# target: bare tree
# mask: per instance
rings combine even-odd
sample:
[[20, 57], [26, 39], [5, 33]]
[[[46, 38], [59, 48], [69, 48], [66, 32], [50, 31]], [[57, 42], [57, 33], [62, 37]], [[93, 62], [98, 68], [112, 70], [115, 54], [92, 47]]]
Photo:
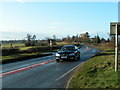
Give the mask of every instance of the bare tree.
[[27, 41], [25, 42], [25, 46], [35, 46], [36, 43], [35, 38], [36, 40], [36, 35], [33, 35], [33, 36], [29, 34], [28, 33], [26, 39], [27, 37]]
[[28, 41], [31, 41], [32, 35], [28, 34], [27, 33], [27, 37], [26, 37]]

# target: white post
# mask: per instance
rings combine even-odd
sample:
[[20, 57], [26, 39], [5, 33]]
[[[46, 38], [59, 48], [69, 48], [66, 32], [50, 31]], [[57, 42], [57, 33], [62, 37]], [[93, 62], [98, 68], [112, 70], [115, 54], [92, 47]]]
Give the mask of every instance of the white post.
[[115, 43], [115, 72], [119, 71], [118, 70], [118, 35], [117, 24], [116, 25], [116, 30], [115, 28], [116, 33], [116, 37], [115, 40], [116, 38]]
[[50, 39], [50, 48], [52, 52], [52, 41]]

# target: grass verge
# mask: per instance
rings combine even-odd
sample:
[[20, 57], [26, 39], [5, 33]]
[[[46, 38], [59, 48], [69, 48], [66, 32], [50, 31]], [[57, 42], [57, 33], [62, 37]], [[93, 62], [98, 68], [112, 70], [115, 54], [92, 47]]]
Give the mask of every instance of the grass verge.
[[34, 58], [41, 57], [45, 56], [52, 55], [52, 53], [42, 53], [36, 52], [38, 53], [26, 53], [13, 55], [6, 56], [2, 56], [2, 58], [0, 58], [0, 63], [4, 64], [14, 62], [21, 61]]
[[[81, 65], [74, 74], [74, 75], [69, 85], [69, 88], [120, 88], [119, 82], [120, 78], [119, 76], [120, 74], [119, 70], [118, 72], [115, 72], [114, 69], [114, 51], [112, 49], [108, 48], [103, 47], [105, 48], [101, 49], [106, 51], [100, 53], [96, 56], [92, 58], [88, 61]], [[119, 59], [120, 61], [120, 56], [118, 57]], [[100, 47], [95, 47], [98, 48]], [[120, 66], [120, 63], [119, 64]], [[120, 67], [119, 68], [120, 70]]]

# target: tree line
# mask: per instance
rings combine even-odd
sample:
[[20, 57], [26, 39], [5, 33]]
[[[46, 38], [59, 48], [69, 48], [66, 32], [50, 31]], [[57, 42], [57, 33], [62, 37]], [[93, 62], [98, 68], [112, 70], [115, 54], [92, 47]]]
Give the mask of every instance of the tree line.
[[86, 43], [98, 43], [109, 42], [109, 39], [105, 40], [107, 39], [101, 38], [100, 39], [99, 35], [97, 35], [93, 38], [90, 38], [90, 36], [88, 32], [87, 32], [83, 34], [80, 35], [82, 36], [78, 35], [74, 35], [70, 37], [68, 34], [68, 36], [61, 39], [57, 39], [56, 35], [52, 35], [54, 36], [52, 38], [48, 37], [47, 36], [45, 40], [37, 40], [36, 37], [37, 39], [36, 35], [33, 35], [27, 34], [26, 38], [25, 36], [26, 39], [22, 41], [25, 45], [26, 46], [35, 46], [39, 45], [43, 46], [50, 45], [56, 45], [56, 42], [66, 42], [71, 43], [71, 42]]

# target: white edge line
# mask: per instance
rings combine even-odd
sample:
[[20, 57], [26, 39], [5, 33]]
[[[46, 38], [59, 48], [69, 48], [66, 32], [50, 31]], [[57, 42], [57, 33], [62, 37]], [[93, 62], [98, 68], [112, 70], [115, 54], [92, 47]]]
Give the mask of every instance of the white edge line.
[[[72, 76], [69, 80], [66, 86], [66, 90], [68, 90], [69, 85], [74, 75], [72, 75]], [[81, 64], [85, 63], [86, 62], [82, 62]], [[80, 64], [79, 63], [79, 65], [80, 65]], [[77, 69], [77, 66], [76, 67]]]
[[66, 90], [68, 90], [69, 85], [74, 75], [72, 75], [72, 76], [69, 80], [66, 86]]
[[79, 64], [78, 65], [67, 72], [61, 76], [57, 79], [55, 81], [59, 80], [60, 79], [69, 73], [75, 69], [81, 64], [83, 63], [83, 62]]
[[[72, 75], [72, 76], [69, 80], [66, 86], [66, 90], [68, 90], [69, 85], [74, 75]], [[86, 62], [82, 62], [81, 64], [85, 63]], [[94, 56], [96, 54], [91, 55]], [[79, 63], [79, 65], [80, 65], [80, 64]], [[76, 67], [77, 69], [77, 66]]]

